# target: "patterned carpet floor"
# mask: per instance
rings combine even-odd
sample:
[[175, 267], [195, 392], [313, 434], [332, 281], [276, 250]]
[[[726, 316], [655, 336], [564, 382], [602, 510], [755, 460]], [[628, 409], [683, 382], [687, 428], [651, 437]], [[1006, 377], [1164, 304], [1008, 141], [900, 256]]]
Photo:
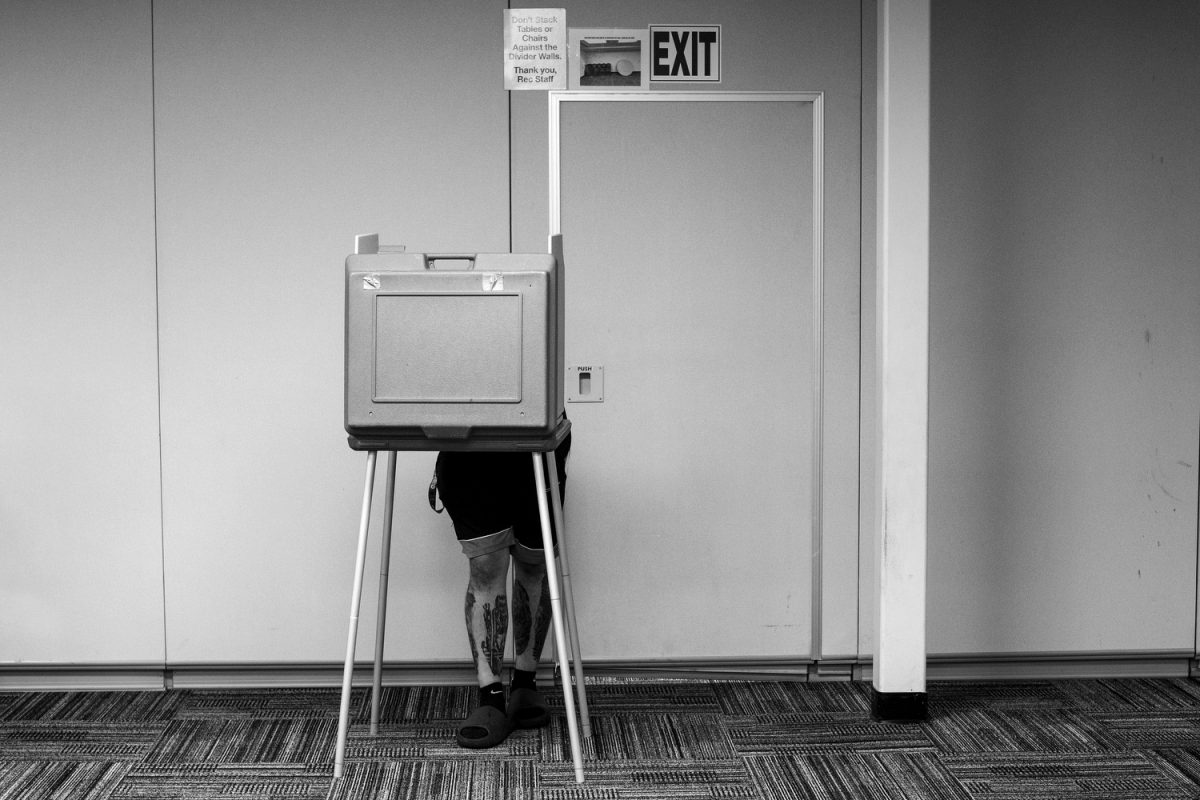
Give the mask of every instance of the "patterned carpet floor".
[[783, 800], [802, 798], [978, 800], [1200, 798], [1200, 683], [1186, 679], [1061, 681], [1012, 683], [934, 683], [929, 686], [930, 719], [920, 724], [877, 723], [870, 718], [870, 685], [850, 682], [688, 681], [599, 678], [587, 681], [594, 737], [585, 750], [586, 783], [576, 784], [559, 694], [553, 723], [546, 729], [516, 732], [498, 748], [477, 752], [458, 749], [452, 735], [473, 701], [472, 687], [389, 687], [384, 692], [379, 735], [369, 735], [367, 690], [356, 691], [345, 776], [332, 781], [339, 695], [337, 690], [181, 690], [166, 692], [60, 692], [0, 693], [0, 800], [54, 800], [327, 798], [331, 800], [510, 798], [518, 800], [622, 800], [736, 798]]

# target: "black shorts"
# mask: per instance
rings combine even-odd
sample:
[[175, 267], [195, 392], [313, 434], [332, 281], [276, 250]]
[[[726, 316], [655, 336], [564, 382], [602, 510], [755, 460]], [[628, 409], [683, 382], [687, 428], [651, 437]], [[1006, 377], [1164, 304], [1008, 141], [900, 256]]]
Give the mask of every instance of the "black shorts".
[[[470, 558], [509, 548], [515, 558], [538, 564], [545, 560], [532, 456], [530, 452], [442, 452], [438, 455], [435, 469], [438, 493], [452, 521], [456, 535], [465, 554]], [[559, 479], [560, 501], [565, 499], [566, 459], [570, 446], [570, 433], [554, 453]], [[557, 542], [551, 513], [552, 542]]]

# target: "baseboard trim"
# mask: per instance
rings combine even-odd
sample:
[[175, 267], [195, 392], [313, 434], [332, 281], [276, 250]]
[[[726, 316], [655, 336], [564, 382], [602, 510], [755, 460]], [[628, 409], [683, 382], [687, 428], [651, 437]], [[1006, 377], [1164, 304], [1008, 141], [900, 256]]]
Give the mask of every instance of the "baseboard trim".
[[[182, 689], [269, 688], [340, 688], [343, 680], [343, 666], [339, 664], [186, 664], [173, 666], [166, 672], [169, 688]], [[477, 679], [471, 662], [449, 662], [385, 663], [381, 669], [381, 682], [385, 685], [430, 685], [437, 686], [471, 684]], [[370, 686], [373, 680], [373, 664], [357, 663], [352, 678], [353, 686]], [[539, 676], [548, 678], [552, 673], [552, 667], [540, 671]]]
[[932, 655], [928, 661], [928, 676], [930, 680], [954, 680], [977, 681], [1155, 678], [1188, 678], [1196, 655], [1189, 651], [1148, 651], [1142, 652], [1026, 653], [1022, 654]]
[[[344, 671], [340, 663], [236, 663], [116, 664], [0, 664], [0, 691], [158, 691], [179, 689], [340, 688]], [[939, 655], [928, 658], [926, 679], [933, 681], [992, 681], [1200, 677], [1200, 663], [1194, 653], [1183, 651], [1160, 651], [1143, 653], [1068, 653]], [[821, 660], [798, 658], [585, 660], [584, 668], [589, 681], [644, 679], [683, 680], [872, 681], [872, 659], [846, 656]], [[463, 661], [392, 662], [383, 664], [382, 679], [385, 685], [464, 685], [476, 680], [471, 662]], [[355, 686], [370, 686], [373, 670], [370, 662], [357, 663], [353, 678]], [[539, 678], [547, 682], [558, 679], [556, 666], [547, 663], [540, 671]]]
[[163, 691], [165, 687], [162, 666], [127, 665], [0, 665], [0, 691]]
[[[930, 681], [1021, 681], [1087, 679], [1184, 678], [1193, 676], [1197, 660], [1196, 655], [1189, 651], [1103, 652], [996, 654], [932, 654], [927, 660], [926, 678]], [[854, 680], [870, 681], [874, 678], [872, 660], [868, 657], [857, 662], [854, 671]]]

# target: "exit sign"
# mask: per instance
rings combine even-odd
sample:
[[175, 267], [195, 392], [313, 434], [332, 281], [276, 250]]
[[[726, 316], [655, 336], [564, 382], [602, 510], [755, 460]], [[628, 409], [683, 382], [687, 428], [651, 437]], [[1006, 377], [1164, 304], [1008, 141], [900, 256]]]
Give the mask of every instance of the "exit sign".
[[719, 82], [721, 61], [720, 51], [721, 39], [720, 32], [721, 26], [650, 26], [650, 82]]

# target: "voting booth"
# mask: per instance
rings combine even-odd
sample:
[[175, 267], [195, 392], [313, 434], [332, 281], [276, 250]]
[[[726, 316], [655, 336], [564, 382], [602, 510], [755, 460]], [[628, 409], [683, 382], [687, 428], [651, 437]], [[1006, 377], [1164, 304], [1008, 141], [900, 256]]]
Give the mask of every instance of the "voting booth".
[[[376, 234], [358, 237], [345, 266], [345, 428], [351, 449], [368, 452], [333, 776], [341, 778], [349, 723], [349, 705], [377, 452], [388, 452], [377, 626], [371, 709], [371, 733], [377, 733], [397, 450], [528, 451], [535, 479], [556, 647], [577, 782], [583, 783], [581, 736], [591, 737], [559, 492], [545, 489], [558, 483], [554, 451], [571, 429], [564, 411], [564, 309], [562, 237], [551, 237], [547, 254], [426, 254], [380, 245]], [[550, 521], [557, 532], [557, 560]], [[576, 723], [575, 692], [580, 706]]]
[[458, 254], [436, 255], [381, 250], [370, 240], [364, 249], [346, 261], [346, 328], [345, 427], [354, 448], [365, 449], [382, 440], [411, 446], [405, 449], [447, 449], [423, 446], [433, 443], [469, 448], [506, 447], [526, 448], [553, 434], [564, 420], [563, 343], [564, 329], [561, 254]]

